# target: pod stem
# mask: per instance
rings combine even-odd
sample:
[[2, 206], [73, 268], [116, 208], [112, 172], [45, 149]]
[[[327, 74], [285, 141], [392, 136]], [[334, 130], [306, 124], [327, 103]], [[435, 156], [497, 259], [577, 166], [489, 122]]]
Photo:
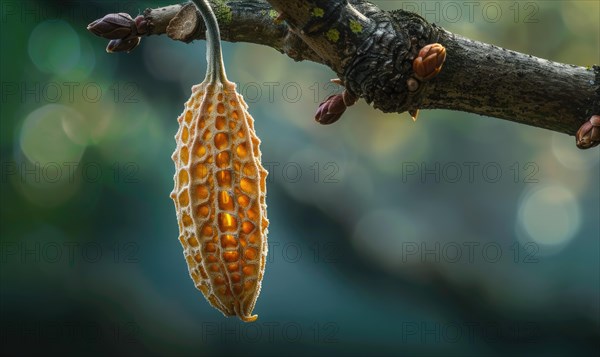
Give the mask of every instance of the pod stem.
[[212, 83], [220, 82], [225, 83], [227, 79], [223, 62], [222, 55], [220, 33], [216, 16], [207, 0], [192, 0], [200, 12], [206, 25], [207, 31], [206, 37], [207, 41], [207, 62], [208, 66], [205, 81], [209, 80]]

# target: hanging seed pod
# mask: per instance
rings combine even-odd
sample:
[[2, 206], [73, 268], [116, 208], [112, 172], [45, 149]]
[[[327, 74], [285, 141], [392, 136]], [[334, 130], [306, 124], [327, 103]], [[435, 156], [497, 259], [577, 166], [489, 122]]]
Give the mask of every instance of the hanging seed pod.
[[179, 239], [183, 247], [191, 278], [210, 304], [227, 316], [237, 316], [247, 323], [258, 319], [252, 312], [260, 292], [267, 254], [266, 182], [267, 172], [261, 164], [260, 141], [254, 131], [254, 122], [241, 95], [237, 94], [235, 84], [228, 81], [223, 66], [217, 22], [213, 12], [205, 0], [194, 0], [207, 25], [208, 70], [204, 82], [192, 87], [192, 94], [178, 120], [180, 125], [176, 137], [177, 147], [172, 157], [176, 168], [174, 179], [175, 186], [171, 196], [175, 203], [180, 233]]

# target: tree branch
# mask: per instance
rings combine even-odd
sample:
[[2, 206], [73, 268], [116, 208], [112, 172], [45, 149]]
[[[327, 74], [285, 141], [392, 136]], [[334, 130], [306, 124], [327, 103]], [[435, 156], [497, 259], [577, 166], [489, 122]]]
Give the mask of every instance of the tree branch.
[[[340, 77], [351, 95], [362, 98], [384, 112], [396, 112], [413, 111], [420, 108], [457, 110], [495, 117], [573, 135], [594, 114], [600, 113], [600, 67], [596, 66], [586, 68], [553, 62], [460, 37], [430, 23], [416, 14], [400, 10], [387, 12], [363, 0], [210, 0], [219, 21], [223, 40], [234, 42], [242, 41], [269, 46], [298, 61], [308, 60], [327, 65]], [[147, 10], [135, 21], [143, 23], [130, 36], [167, 34], [170, 38], [186, 42], [204, 38], [205, 28], [200, 16], [190, 3]], [[447, 59], [440, 75], [430, 81], [417, 80], [418, 87], [414, 86], [415, 74], [412, 69], [412, 62], [422, 46], [436, 42], [442, 44], [447, 49]]]
[[[209, 0], [214, 10], [218, 20], [222, 39], [229, 42], [247, 42], [271, 47], [297, 61], [308, 60], [319, 63], [323, 62], [301, 39], [289, 31], [289, 27], [282, 23], [276, 24], [277, 14], [266, 1], [252, 1], [248, 0], [236, 1]], [[193, 3], [184, 3], [179, 5], [174, 5], [163, 8], [145, 10], [143, 16], [148, 23], [148, 32], [144, 35], [159, 35], [166, 34], [172, 39], [188, 43], [197, 39], [205, 39], [206, 28], [199, 13]]]

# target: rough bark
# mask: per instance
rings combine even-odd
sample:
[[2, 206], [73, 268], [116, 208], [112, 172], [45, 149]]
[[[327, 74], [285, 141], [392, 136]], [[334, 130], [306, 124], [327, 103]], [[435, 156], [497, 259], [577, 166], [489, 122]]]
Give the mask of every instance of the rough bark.
[[[586, 68], [558, 63], [468, 39], [451, 33], [427, 21], [416, 14], [400, 10], [389, 12], [380, 10], [377, 6], [362, 0], [210, 0], [219, 21], [223, 40], [234, 42], [241, 41], [269, 46], [296, 60], [309, 60], [329, 66], [342, 80], [350, 93], [362, 98], [384, 112], [402, 112], [421, 108], [432, 109], [450, 109], [490, 116], [573, 135], [594, 114], [600, 113], [600, 66]], [[186, 42], [204, 38], [205, 29], [200, 16], [191, 4], [183, 4], [146, 10], [143, 15], [148, 24], [146, 35], [158, 35], [166, 33], [170, 38]], [[447, 58], [441, 73], [431, 81], [420, 82], [417, 91], [408, 91], [407, 81], [414, 76], [412, 62], [421, 47], [434, 42], [440, 43], [447, 48]], [[280, 12], [285, 22], [275, 21]]]

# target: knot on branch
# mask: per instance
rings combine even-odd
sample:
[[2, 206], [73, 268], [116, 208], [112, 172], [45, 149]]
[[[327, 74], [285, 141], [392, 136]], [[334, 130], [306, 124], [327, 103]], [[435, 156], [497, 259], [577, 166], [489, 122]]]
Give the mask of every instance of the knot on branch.
[[[416, 102], [424, 85], [420, 84], [417, 88], [411, 87], [411, 79], [415, 74], [413, 68], [413, 62], [422, 48], [427, 45], [436, 42], [438, 34], [437, 28], [418, 15], [401, 10], [389, 12], [380, 11], [368, 16], [376, 22], [376, 27], [363, 43], [358, 47], [356, 53], [345, 68], [343, 75], [345, 86], [351, 93], [364, 99], [375, 108], [385, 112], [402, 112], [413, 109], [412, 105]], [[431, 78], [440, 71], [437, 71]]]
[[198, 28], [205, 26], [195, 5], [190, 2], [182, 7], [181, 9], [169, 23], [166, 29], [167, 36], [173, 39], [188, 43], [195, 39]]

